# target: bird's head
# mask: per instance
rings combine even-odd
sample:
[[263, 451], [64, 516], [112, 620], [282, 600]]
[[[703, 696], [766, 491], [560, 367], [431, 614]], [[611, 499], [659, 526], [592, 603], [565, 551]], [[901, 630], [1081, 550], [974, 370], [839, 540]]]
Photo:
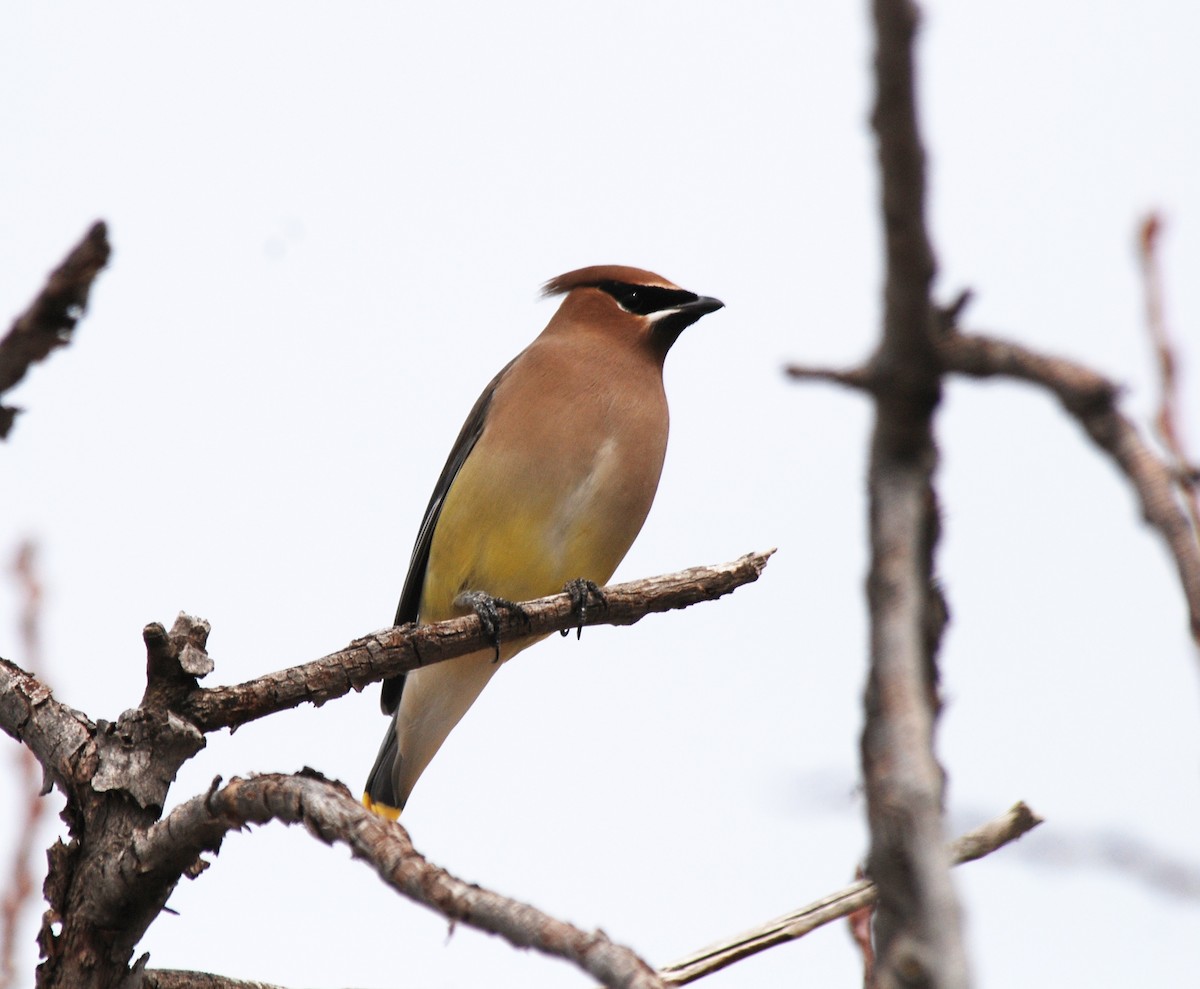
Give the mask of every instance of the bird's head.
[[685, 290], [653, 272], [627, 266], [601, 265], [578, 269], [552, 279], [543, 286], [543, 296], [566, 295], [555, 319], [577, 324], [584, 323], [597, 326], [604, 330], [633, 336], [648, 343], [662, 359], [683, 330], [703, 316], [724, 307], [722, 301]]

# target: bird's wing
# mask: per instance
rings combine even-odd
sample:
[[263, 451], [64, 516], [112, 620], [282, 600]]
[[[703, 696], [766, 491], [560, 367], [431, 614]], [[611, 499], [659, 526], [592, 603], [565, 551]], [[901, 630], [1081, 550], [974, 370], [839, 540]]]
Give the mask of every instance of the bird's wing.
[[[394, 621], [396, 626], [418, 620], [420, 602], [434, 533], [446, 497], [457, 475], [469, 456], [485, 427], [488, 411], [497, 386], [516, 360], [515, 358], [501, 370], [486, 387], [469, 414], [453, 446], [436, 484], [423, 518], [412, 554], [408, 571]], [[393, 713], [399, 704], [405, 680], [405, 674], [383, 680], [381, 699], [381, 706], [385, 714]]]

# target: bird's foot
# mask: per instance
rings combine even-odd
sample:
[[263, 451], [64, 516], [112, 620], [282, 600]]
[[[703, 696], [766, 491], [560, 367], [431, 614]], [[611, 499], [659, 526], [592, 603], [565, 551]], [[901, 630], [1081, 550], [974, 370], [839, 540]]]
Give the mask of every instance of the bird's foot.
[[495, 653], [493, 662], [499, 662], [501, 641], [500, 630], [500, 610], [506, 610], [518, 616], [528, 624], [529, 618], [524, 609], [518, 604], [503, 598], [495, 597], [482, 591], [463, 591], [455, 599], [454, 603], [457, 607], [470, 608], [479, 619], [484, 633], [494, 646]]
[[[578, 619], [577, 632], [577, 639], [581, 638], [582, 628], [586, 619], [589, 598], [593, 598], [599, 605], [605, 605], [607, 600], [603, 590], [593, 581], [583, 578], [577, 578], [564, 585], [563, 591], [570, 596], [573, 615]], [[565, 637], [569, 634], [569, 629], [563, 629], [560, 634]]]

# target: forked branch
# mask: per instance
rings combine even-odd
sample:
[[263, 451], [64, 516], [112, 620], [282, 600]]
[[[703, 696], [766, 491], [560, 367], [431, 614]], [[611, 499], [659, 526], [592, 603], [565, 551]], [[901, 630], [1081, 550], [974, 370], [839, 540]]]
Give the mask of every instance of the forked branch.
[[[322, 703], [390, 675], [478, 650], [491, 642], [477, 617], [387, 630], [356, 641], [340, 653], [235, 687], [203, 690], [196, 681], [214, 669], [206, 651], [208, 623], [181, 614], [169, 632], [157, 623], [146, 627], [147, 687], [140, 705], [123, 713], [116, 723], [95, 722], [56, 701], [44, 684], [12, 664], [0, 659], [0, 727], [27, 745], [66, 796], [71, 842], [54, 846], [46, 889], [49, 905], [40, 937], [46, 960], [39, 971], [40, 985], [78, 989], [110, 989], [140, 976], [142, 961], [130, 966], [135, 948], [183, 875], [198, 875], [200, 852], [218, 847], [228, 829], [273, 820], [305, 824], [326, 841], [341, 840], [376, 866], [387, 883], [452, 920], [505, 936], [513, 943], [570, 960], [612, 987], [653, 987], [661, 984], [651, 969], [628, 949], [612, 944], [603, 934], [583, 932], [516, 901], [464, 884], [417, 855], [403, 830], [365, 810], [342, 786], [309, 777], [267, 777], [233, 783], [189, 802], [161, 820], [168, 789], [179, 767], [204, 746], [204, 734], [307, 702]], [[525, 617], [505, 616], [500, 630], [504, 636], [541, 635], [583, 624], [631, 624], [646, 615], [717, 598], [760, 576], [770, 552], [752, 554], [726, 565], [697, 568], [611, 587], [580, 616], [566, 593], [524, 604]]]

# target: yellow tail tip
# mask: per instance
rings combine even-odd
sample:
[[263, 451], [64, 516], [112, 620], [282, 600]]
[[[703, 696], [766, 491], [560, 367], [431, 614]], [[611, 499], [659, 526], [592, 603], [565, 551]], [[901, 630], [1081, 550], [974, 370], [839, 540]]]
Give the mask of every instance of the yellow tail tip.
[[397, 821], [401, 812], [400, 808], [395, 808], [382, 803], [373, 802], [368, 793], [364, 793], [362, 799], [364, 806], [369, 810], [392, 821]]

